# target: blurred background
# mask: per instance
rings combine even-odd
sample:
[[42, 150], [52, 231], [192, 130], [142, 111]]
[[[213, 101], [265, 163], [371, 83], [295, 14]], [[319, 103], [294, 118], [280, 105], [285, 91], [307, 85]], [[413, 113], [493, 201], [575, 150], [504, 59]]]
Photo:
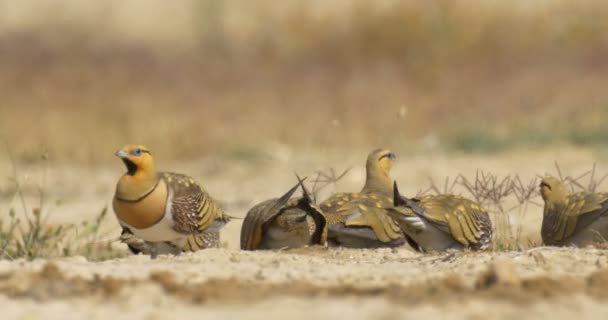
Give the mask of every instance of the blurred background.
[[608, 127], [603, 123], [608, 113], [608, 3], [599, 0], [473, 1], [259, 0], [255, 1], [217, 0], [116, 0], [94, 1], [66, 0], [0, 0], [0, 135], [20, 162], [36, 162], [43, 152], [51, 161], [87, 164], [114, 161], [111, 151], [128, 142], [144, 143], [168, 160], [196, 159], [213, 154], [253, 157], [265, 146], [327, 150], [371, 149], [381, 145], [415, 152], [444, 152], [487, 153], [517, 149], [575, 145], [601, 150], [608, 142]]

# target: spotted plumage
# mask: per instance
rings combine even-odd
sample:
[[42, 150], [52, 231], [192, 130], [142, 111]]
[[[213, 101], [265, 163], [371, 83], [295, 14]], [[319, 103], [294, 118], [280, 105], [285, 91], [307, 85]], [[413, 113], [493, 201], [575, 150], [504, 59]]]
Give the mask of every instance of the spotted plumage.
[[320, 208], [326, 216], [328, 224], [328, 243], [333, 246], [340, 246], [360, 248], [392, 247], [404, 244], [405, 238], [398, 224], [386, 214], [387, 210], [393, 207], [392, 190], [392, 181], [390, 177], [390, 172], [395, 156], [390, 150], [379, 149], [371, 152], [368, 156], [366, 164], [366, 182], [360, 193], [337, 193], [320, 204]]
[[[119, 222], [127, 232], [123, 231], [123, 239], [129, 238], [131, 242], [124, 241], [133, 249], [137, 251], [149, 251], [152, 256], [156, 256], [166, 246], [175, 247], [169, 252], [176, 253], [184, 251], [192, 251], [217, 245], [219, 237], [219, 231], [230, 219], [204, 189], [191, 178], [182, 174], [156, 171], [151, 154], [145, 146], [127, 145], [115, 154], [125, 163], [127, 171], [119, 180], [113, 202], [113, 207]], [[150, 250], [138, 250], [133, 238], [142, 240]], [[129, 233], [134, 236], [130, 238], [124, 235]]]
[[406, 236], [409, 244], [417, 250], [422, 252], [469, 248], [473, 250], [482, 250], [488, 247], [492, 239], [492, 223], [486, 210], [473, 201], [463, 197], [449, 194], [435, 195], [430, 195], [418, 198], [409, 199], [400, 195], [396, 182], [394, 188], [394, 208], [388, 211], [388, 215], [398, 222]]
[[230, 219], [217, 204], [215, 200], [191, 178], [182, 174], [170, 173], [164, 172], [161, 177], [173, 191], [172, 206], [172, 211], [174, 222], [173, 228], [180, 233], [189, 234], [196, 234], [204, 231], [211, 227], [215, 227], [227, 223]]
[[604, 242], [608, 237], [608, 193], [579, 192], [570, 194], [563, 183], [559, 179], [552, 177], [546, 177], [541, 181], [540, 192], [545, 203], [541, 231], [542, 240], [546, 245], [563, 246], [582, 246], [599, 242]]
[[[241, 249], [246, 250], [293, 248], [312, 245], [324, 245], [327, 237], [326, 220], [324, 215], [314, 204], [301, 180], [300, 183], [292, 188], [280, 198], [267, 200], [258, 204], [251, 208], [244, 219], [241, 231]], [[299, 198], [291, 198], [299, 185], [302, 189], [303, 196]]]

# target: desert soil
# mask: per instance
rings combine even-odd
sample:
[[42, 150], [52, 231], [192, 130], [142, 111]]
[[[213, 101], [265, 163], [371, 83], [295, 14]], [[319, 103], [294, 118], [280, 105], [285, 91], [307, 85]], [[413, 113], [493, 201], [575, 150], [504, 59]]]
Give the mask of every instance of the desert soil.
[[[175, 257], [162, 256], [155, 260], [139, 256], [96, 262], [78, 256], [58, 259], [27, 261], [22, 260], [0, 261], [0, 305], [4, 319], [167, 319], [172, 317], [274, 319], [284, 318], [295, 319], [321, 318], [368, 319], [418, 318], [435, 319], [573, 319], [605, 319], [608, 313], [608, 251], [600, 248], [527, 248], [510, 252], [418, 254], [406, 248], [371, 250], [309, 248], [268, 252], [245, 252], [238, 250], [240, 221], [232, 221], [222, 234], [223, 247]], [[319, 152], [313, 157], [278, 146], [253, 163], [240, 159], [211, 158], [183, 163], [158, 163], [160, 168], [192, 174], [234, 215], [242, 217], [255, 202], [279, 195], [296, 182], [292, 172], [312, 176], [314, 170], [334, 168], [338, 171], [351, 167], [351, 172], [336, 185], [324, 189], [323, 196], [335, 191], [355, 191], [363, 183], [365, 151]], [[403, 152], [392, 173], [406, 195], [428, 188], [429, 177], [441, 182], [447, 176], [463, 175], [474, 176], [477, 169], [489, 170], [499, 175], [517, 173], [526, 179], [548, 172], [555, 173], [554, 161], [558, 159], [564, 174], [577, 175], [589, 170], [594, 162], [598, 163], [598, 173], [608, 172], [608, 167], [602, 164], [603, 156], [589, 150], [563, 148], [479, 156], [434, 154], [430, 155], [407, 155]], [[75, 223], [91, 218], [110, 202], [115, 181], [124, 169], [117, 160], [98, 167], [79, 167], [55, 164], [20, 166], [17, 175], [26, 193], [27, 204], [32, 208], [38, 204], [37, 190], [42, 187], [48, 223]], [[513, 230], [522, 230], [520, 241], [526, 243], [537, 242], [542, 208], [532, 207], [521, 216], [515, 216], [511, 221]], [[116, 238], [119, 231], [111, 214], [104, 223], [103, 242]], [[19, 199], [5, 196], [0, 202], [0, 213], [21, 205]], [[0, 163], [0, 174], [10, 177], [13, 173], [10, 163]], [[3, 190], [9, 190], [8, 181], [0, 185]]]

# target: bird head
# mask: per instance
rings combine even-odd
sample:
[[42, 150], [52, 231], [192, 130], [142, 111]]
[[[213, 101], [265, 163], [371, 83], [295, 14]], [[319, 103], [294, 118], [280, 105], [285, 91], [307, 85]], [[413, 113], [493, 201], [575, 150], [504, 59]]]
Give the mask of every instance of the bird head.
[[386, 149], [378, 149], [371, 152], [368, 156], [366, 164], [366, 169], [368, 174], [380, 175], [390, 179], [390, 172], [392, 168], [393, 163], [396, 159], [396, 155], [390, 150]]
[[127, 175], [133, 176], [138, 173], [143, 172], [149, 172], [154, 171], [154, 164], [153, 159], [150, 152], [148, 148], [142, 145], [126, 145], [117, 151], [116, 151], [115, 155], [121, 159], [125, 165], [127, 169]]
[[554, 177], [549, 176], [542, 179], [540, 185], [539, 184], [540, 192], [542, 197], [545, 202], [553, 202], [551, 203], [559, 202], [564, 200], [568, 194], [568, 192], [564, 184], [558, 179]]

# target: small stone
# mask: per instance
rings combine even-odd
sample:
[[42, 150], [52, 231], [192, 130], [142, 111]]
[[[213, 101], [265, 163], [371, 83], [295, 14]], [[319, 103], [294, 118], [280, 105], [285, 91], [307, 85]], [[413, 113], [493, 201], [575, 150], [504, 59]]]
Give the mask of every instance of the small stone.
[[264, 280], [267, 278], [264, 275], [262, 270], [261, 269], [254, 275], [256, 276], [254, 276], [256, 280]]
[[511, 261], [504, 259], [498, 259], [493, 263], [491, 264], [488, 270], [480, 275], [477, 281], [476, 288], [489, 288], [494, 286], [498, 286], [517, 287], [521, 286], [521, 280], [517, 274], [514, 266]]
[[540, 265], [544, 265], [547, 262], [545, 257], [541, 252], [537, 251], [533, 251], [528, 254], [532, 257], [533, 257], [535, 262]]

